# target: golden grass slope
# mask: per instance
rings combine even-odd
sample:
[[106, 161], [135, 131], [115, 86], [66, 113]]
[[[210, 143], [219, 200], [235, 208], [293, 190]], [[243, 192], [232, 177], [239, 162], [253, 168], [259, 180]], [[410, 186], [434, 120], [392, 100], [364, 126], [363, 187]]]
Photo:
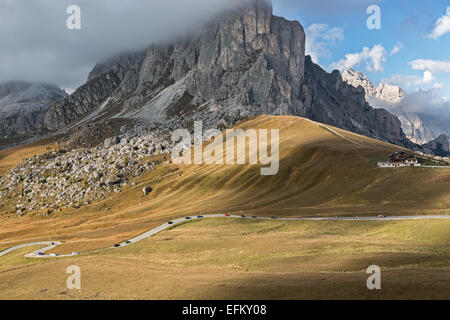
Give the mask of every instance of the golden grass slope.
[[[218, 219], [206, 219], [181, 225], [131, 246], [91, 255], [69, 258], [42, 260], [24, 259], [22, 250], [0, 260], [0, 299], [450, 299], [450, 221], [377, 221], [367, 222], [336, 221], [314, 222], [288, 221], [265, 221]], [[368, 275], [365, 270], [372, 264], [381, 266], [381, 291], [369, 291], [366, 286]], [[74, 264], [81, 268], [81, 290], [67, 290], [66, 285], [66, 268]]]
[[[339, 133], [361, 145], [356, 145], [329, 131], [323, 125], [302, 118], [287, 116], [261, 116], [242, 123], [236, 127], [246, 129], [280, 129], [280, 172], [274, 176], [261, 176], [259, 167], [250, 165], [167, 165], [147, 173], [136, 181], [136, 186], [131, 186], [119, 194], [114, 194], [106, 200], [78, 210], [72, 209], [46, 219], [37, 215], [19, 219], [10, 213], [0, 217], [0, 248], [31, 240], [61, 240], [66, 242], [65, 246], [58, 248], [59, 253], [97, 249], [129, 238], [176, 217], [193, 214], [221, 213], [230, 212], [271, 216], [362, 215], [393, 215], [441, 214], [450, 209], [450, 169], [405, 168], [393, 170], [377, 168], [373, 160], [386, 158], [388, 154], [401, 148], [392, 145], [334, 128]], [[148, 196], [143, 196], [141, 189], [149, 185], [155, 190]], [[4, 159], [0, 159], [1, 168]]]

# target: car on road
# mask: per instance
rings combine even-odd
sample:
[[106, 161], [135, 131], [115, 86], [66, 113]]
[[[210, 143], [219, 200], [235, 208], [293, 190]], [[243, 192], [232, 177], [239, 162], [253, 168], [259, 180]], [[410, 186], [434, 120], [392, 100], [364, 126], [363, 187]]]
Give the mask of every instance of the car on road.
[[230, 217], [230, 214], [225, 214], [226, 217]]
[[241, 215], [241, 218], [246, 218], [246, 216], [245, 215]]
[[80, 254], [77, 252], [73, 252], [72, 254], [73, 256], [78, 255]]
[[378, 218], [382, 219], [386, 217], [384, 215], [380, 215], [379, 214]]
[[273, 216], [272, 215], [271, 219], [277, 219], [277, 217]]
[[190, 217], [186, 217], [185, 220], [190, 220], [192, 218]]
[[200, 218], [198, 219], [204, 218], [204, 217], [200, 215], [201, 216], [197, 216], [197, 218]]
[[127, 241], [123, 242], [127, 245], [132, 243], [130, 241]]
[[40, 252], [37, 254], [40, 256], [44, 256], [44, 253]]
[[257, 219], [257, 217], [256, 216], [252, 216], [253, 219]]
[[121, 246], [119, 245], [121, 244], [115, 244], [114, 247], [116, 247], [116, 248]]
[[175, 223], [171, 221], [167, 223], [169, 224], [167, 225], [171, 225]]

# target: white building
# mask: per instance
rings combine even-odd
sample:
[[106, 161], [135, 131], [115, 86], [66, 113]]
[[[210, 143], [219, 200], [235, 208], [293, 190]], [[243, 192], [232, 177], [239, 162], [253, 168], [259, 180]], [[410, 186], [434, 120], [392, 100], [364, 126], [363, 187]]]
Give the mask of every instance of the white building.
[[378, 167], [381, 168], [390, 168], [409, 167], [421, 167], [422, 165], [418, 160], [417, 158], [412, 158], [408, 159], [403, 162], [378, 162]]
[[405, 166], [403, 163], [386, 162], [385, 162], [378, 162], [378, 167], [381, 168], [395, 168]]

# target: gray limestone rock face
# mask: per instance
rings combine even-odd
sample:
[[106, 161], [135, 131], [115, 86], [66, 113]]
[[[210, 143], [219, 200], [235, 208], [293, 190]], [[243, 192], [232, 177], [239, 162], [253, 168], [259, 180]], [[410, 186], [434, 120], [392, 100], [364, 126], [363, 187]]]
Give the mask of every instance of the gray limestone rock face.
[[43, 120], [43, 115], [51, 104], [67, 96], [65, 92], [55, 86], [35, 83], [15, 82], [0, 84], [0, 137], [9, 137], [24, 136], [34, 132], [40, 127]]
[[[82, 132], [81, 127], [92, 127], [107, 120], [126, 120], [132, 123], [145, 123], [165, 131], [192, 126], [193, 121], [203, 120], [205, 128], [226, 127], [247, 118], [261, 114], [302, 116], [375, 138], [408, 147], [412, 145], [405, 137], [398, 119], [384, 110], [374, 110], [365, 101], [365, 91], [345, 84], [338, 72], [327, 73], [305, 56], [305, 32], [299, 22], [274, 16], [271, 4], [264, 0], [249, 0], [240, 6], [222, 13], [205, 26], [200, 32], [190, 37], [163, 44], [154, 44], [142, 52], [124, 55], [97, 65], [90, 74], [87, 82], [71, 95], [55, 103], [44, 113], [41, 127], [42, 131], [71, 134]], [[117, 131], [103, 138], [119, 134], [123, 123], [118, 126]]]
[[450, 135], [450, 120], [448, 116], [440, 117], [432, 113], [414, 111], [415, 107], [413, 102], [414, 98], [412, 98], [404, 91], [400, 87], [380, 82], [376, 88], [363, 73], [350, 69], [346, 69], [342, 74], [343, 80], [355, 87], [361, 86], [366, 91], [366, 100], [373, 108], [384, 108], [399, 118], [402, 124], [402, 128], [408, 139], [417, 144], [422, 145], [431, 141], [442, 134]]
[[407, 139], [401, 127], [401, 124], [399, 119], [384, 109], [374, 109], [367, 102], [365, 98], [365, 91], [361, 86], [355, 87], [342, 80], [340, 72], [336, 70], [333, 73], [329, 74], [311, 61], [310, 57], [307, 57], [305, 67], [306, 70], [304, 88], [304, 102], [307, 109], [309, 118], [370, 137], [410, 148], [414, 148], [414, 144]]
[[437, 138], [422, 146], [426, 149], [424, 150], [429, 150], [431, 151], [438, 156], [445, 157], [446, 157], [450, 156], [450, 154], [449, 139], [447, 135], [443, 134]]

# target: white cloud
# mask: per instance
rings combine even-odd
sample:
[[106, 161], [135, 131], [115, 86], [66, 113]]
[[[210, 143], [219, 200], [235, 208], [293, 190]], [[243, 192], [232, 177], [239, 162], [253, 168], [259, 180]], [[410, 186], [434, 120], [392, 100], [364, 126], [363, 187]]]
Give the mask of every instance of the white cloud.
[[314, 63], [319, 63], [319, 58], [323, 57], [327, 58], [331, 56], [331, 53], [327, 46], [335, 45], [339, 41], [344, 41], [344, 29], [342, 28], [334, 27], [330, 28], [327, 24], [314, 23], [305, 29], [306, 37], [306, 54], [311, 56]]
[[[211, 0], [153, 0], [149, 1], [137, 0], [118, 1], [102, 0], [41, 0], [37, 1], [21, 0], [0, 0], [0, 82], [14, 80], [49, 83], [54, 83], [62, 87], [75, 88], [85, 81], [88, 73], [96, 63], [124, 52], [129, 52], [145, 48], [153, 43], [162, 42], [197, 33], [201, 26], [224, 9], [232, 7], [236, 1], [224, 0], [215, 0], [213, 6]], [[65, 13], [68, 6], [75, 3], [81, 7], [81, 30], [67, 30], [66, 19], [70, 16]]]
[[442, 118], [444, 117], [448, 119], [450, 115], [450, 105], [446, 99], [442, 94], [440, 90], [436, 88], [428, 90], [424, 90], [420, 89], [413, 92], [406, 97], [401, 103], [403, 105], [403, 109], [412, 112], [418, 112], [427, 114], [431, 114], [436, 116]]
[[418, 77], [420, 76], [410, 75], [406, 75], [396, 74], [391, 77], [392, 78], [386, 79], [382, 79], [381, 83], [382, 82], [383, 82], [404, 87], [416, 87], [422, 85], [424, 82], [424, 78]]
[[430, 71], [428, 71], [428, 70], [424, 72], [423, 78], [422, 80], [424, 84], [427, 84], [433, 82], [435, 79], [433, 75]]
[[437, 21], [434, 25], [433, 31], [428, 35], [429, 38], [436, 39], [440, 38], [440, 37], [449, 32], [450, 32], [450, 7], [446, 7], [446, 14], [437, 20]]
[[[445, 88], [446, 85], [443, 83], [435, 83], [433, 86], [434, 89], [441, 89]], [[445, 96], [444, 98], [446, 99]]]
[[400, 42], [396, 45], [395, 45], [393, 49], [391, 50], [390, 55], [394, 55], [400, 51], [404, 46], [404, 44]]
[[380, 44], [376, 44], [372, 48], [364, 47], [361, 52], [357, 53], [351, 53], [345, 55], [345, 59], [342, 59], [337, 62], [332, 64], [331, 66], [333, 69], [337, 69], [341, 71], [357, 66], [365, 62], [367, 70], [376, 72], [383, 71], [382, 63], [387, 59], [385, 57], [387, 53], [386, 49]]
[[450, 121], [450, 104], [447, 98], [442, 96], [442, 88], [437, 87], [429, 90], [418, 89], [405, 96], [402, 100], [395, 104], [391, 104], [377, 99], [372, 99], [371, 102], [372, 106], [376, 108], [384, 108], [392, 112], [409, 112], [418, 113], [446, 121]]
[[429, 71], [433, 73], [445, 73], [450, 72], [450, 61], [437, 61], [431, 60], [420, 59], [409, 62], [413, 70]]
[[[422, 85], [430, 84], [436, 80], [432, 72], [426, 70], [422, 77], [414, 75], [409, 75], [396, 74], [388, 79], [384, 79], [380, 82], [390, 83], [388, 84], [396, 85], [407, 88], [415, 87], [419, 87]], [[440, 84], [436, 83], [434, 86], [439, 89], [441, 84]]]

